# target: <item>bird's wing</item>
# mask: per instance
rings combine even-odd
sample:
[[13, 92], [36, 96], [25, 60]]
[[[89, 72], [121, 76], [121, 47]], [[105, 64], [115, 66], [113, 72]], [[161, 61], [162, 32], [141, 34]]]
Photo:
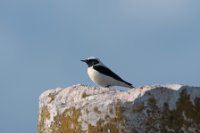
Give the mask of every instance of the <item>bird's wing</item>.
[[124, 82], [124, 80], [116, 74], [113, 72], [108, 68], [104, 66], [98, 65], [94, 65], [93, 68], [101, 73], [114, 78], [114, 79]]

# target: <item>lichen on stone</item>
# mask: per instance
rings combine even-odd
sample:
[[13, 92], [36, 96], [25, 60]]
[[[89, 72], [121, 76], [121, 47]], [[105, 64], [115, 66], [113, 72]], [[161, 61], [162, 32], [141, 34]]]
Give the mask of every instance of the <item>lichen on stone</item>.
[[194, 133], [196, 133], [200, 132], [200, 98], [198, 97], [194, 99], [194, 105], [190, 99], [190, 96], [188, 95], [186, 90], [182, 90], [181, 94], [180, 92], [180, 97], [177, 102], [176, 105], [176, 109], [172, 110], [170, 110], [168, 105], [166, 102], [163, 107], [163, 112], [160, 119], [161, 123], [162, 131], [167, 131], [167, 129], [171, 129], [171, 133], [184, 132], [182, 131], [189, 132], [193, 132], [189, 130], [192, 129], [194, 129]]
[[53, 93], [49, 93], [48, 98], [49, 96], [50, 100], [49, 103], [51, 103], [55, 98], [55, 94]]
[[85, 97], [91, 96], [91, 94], [87, 94], [85, 91], [82, 95], [82, 98], [87, 98]]
[[50, 103], [55, 100], [56, 95], [62, 90], [58, 88], [58, 89], [55, 90], [55, 91], [48, 93], [47, 97], [48, 95], [48, 98], [50, 98], [49, 103]]
[[144, 102], [141, 103], [132, 108], [132, 112], [134, 113], [138, 113], [143, 111], [144, 107]]
[[40, 133], [44, 133], [45, 129], [44, 127], [45, 123], [46, 120], [50, 119], [50, 114], [48, 110], [47, 106], [43, 106], [41, 109], [41, 110], [40, 114], [43, 114], [41, 115], [39, 115], [38, 131]]
[[95, 113], [101, 114], [101, 111], [99, 111], [98, 107], [95, 106], [93, 110]]
[[[62, 114], [58, 114], [58, 115], [54, 117], [54, 121], [52, 122], [51, 127], [50, 126], [52, 132], [50, 133], [82, 133], [81, 127], [79, 122], [78, 121], [79, 116], [80, 118], [81, 113], [80, 109], [75, 109], [73, 106], [72, 108], [66, 109]], [[69, 115], [70, 114], [72, 115]]]
[[107, 119], [105, 120], [99, 119], [101, 120], [97, 121], [96, 125], [94, 126], [90, 124], [88, 124], [88, 133], [123, 133], [123, 132], [125, 125], [125, 121], [123, 115], [122, 107], [119, 105], [117, 105], [115, 109], [115, 117], [113, 118], [107, 117]]

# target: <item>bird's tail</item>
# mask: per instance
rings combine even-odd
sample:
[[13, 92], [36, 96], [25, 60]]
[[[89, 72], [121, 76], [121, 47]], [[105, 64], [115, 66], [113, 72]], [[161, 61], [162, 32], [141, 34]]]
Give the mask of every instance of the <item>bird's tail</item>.
[[124, 81], [123, 82], [124, 84], [122, 86], [132, 89], [135, 88], [131, 83]]

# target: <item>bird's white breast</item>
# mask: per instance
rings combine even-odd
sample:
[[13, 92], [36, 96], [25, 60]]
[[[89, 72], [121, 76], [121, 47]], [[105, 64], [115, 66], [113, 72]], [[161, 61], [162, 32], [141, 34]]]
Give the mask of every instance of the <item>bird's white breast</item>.
[[91, 80], [97, 84], [101, 86], [109, 86], [107, 85], [111, 86], [120, 85], [123, 83], [121, 82], [120, 82], [110, 77], [100, 73], [94, 69], [93, 68], [92, 66], [88, 68], [87, 71], [88, 74]]

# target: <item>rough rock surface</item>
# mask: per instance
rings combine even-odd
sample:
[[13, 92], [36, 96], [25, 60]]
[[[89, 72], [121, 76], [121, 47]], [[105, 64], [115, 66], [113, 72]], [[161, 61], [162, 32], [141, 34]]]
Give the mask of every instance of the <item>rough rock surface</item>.
[[200, 87], [192, 87], [175, 84], [173, 85], [146, 86], [128, 90], [127, 91], [123, 91], [107, 88], [90, 87], [81, 85], [77, 85], [63, 89], [59, 88], [51, 90], [47, 90], [46, 92], [42, 93], [39, 99], [39, 108], [38, 131], [40, 133], [146, 133], [144, 132], [153, 133], [200, 133]]

